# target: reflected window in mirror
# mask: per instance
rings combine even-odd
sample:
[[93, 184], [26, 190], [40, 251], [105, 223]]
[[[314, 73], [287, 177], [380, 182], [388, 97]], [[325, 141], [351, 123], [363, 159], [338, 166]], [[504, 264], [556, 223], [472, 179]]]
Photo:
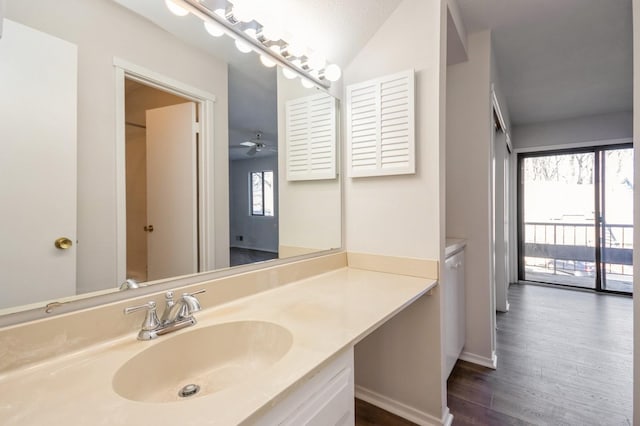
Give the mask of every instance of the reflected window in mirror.
[[249, 177], [251, 186], [251, 193], [252, 207], [251, 214], [254, 216], [274, 216], [274, 200], [273, 171], [261, 171], [259, 172], [252, 172]]

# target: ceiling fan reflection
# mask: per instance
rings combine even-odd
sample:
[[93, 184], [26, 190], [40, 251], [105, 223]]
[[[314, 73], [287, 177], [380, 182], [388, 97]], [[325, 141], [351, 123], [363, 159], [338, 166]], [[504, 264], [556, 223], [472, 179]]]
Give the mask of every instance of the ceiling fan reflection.
[[273, 152], [278, 152], [274, 147], [269, 147], [262, 139], [262, 132], [257, 132], [255, 137], [243, 142], [239, 144], [238, 148], [242, 147], [246, 147], [249, 149], [245, 153], [245, 155], [250, 156], [255, 156], [257, 152], [262, 152], [260, 151], [267, 150]]

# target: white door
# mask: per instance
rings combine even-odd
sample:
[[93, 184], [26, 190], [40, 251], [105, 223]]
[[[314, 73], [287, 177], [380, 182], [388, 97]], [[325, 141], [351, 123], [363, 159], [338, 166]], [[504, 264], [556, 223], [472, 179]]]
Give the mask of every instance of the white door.
[[[0, 144], [2, 151], [0, 158], [0, 234], [4, 240], [0, 247], [0, 308], [26, 304], [74, 295], [76, 291], [76, 196], [77, 50], [75, 45], [5, 19], [3, 35], [0, 39]], [[73, 245], [66, 249], [55, 248], [54, 242], [61, 237], [68, 238]]]
[[494, 234], [494, 261], [495, 268], [494, 273], [496, 306], [496, 310], [502, 312], [508, 312], [508, 302], [507, 298], [508, 284], [507, 268], [506, 261], [508, 253], [506, 251], [506, 231], [505, 224], [506, 216], [505, 201], [506, 197], [505, 190], [505, 158], [507, 149], [505, 137], [505, 133], [501, 131], [495, 131], [494, 134], [494, 203], [493, 218]]
[[147, 138], [147, 214], [149, 231], [153, 226], [153, 231], [148, 232], [148, 281], [189, 274], [197, 272], [198, 252], [197, 225], [197, 136], [196, 105], [192, 102], [150, 110], [146, 114]]
[[510, 162], [511, 162], [509, 144], [508, 146], [505, 142], [503, 175], [504, 183], [503, 201], [504, 213], [503, 217], [504, 257], [505, 278], [507, 305], [508, 303], [508, 291], [511, 280], [510, 255], [511, 254], [510, 239], [510, 217], [511, 213], [510, 194], [511, 189], [510, 184], [511, 171]]

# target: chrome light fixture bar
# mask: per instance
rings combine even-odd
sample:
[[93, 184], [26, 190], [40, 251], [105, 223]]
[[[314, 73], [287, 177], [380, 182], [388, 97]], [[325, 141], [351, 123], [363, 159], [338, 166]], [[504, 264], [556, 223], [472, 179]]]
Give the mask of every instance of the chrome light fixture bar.
[[[220, 26], [225, 34], [236, 40], [240, 40], [245, 43], [258, 54], [266, 56], [276, 63], [298, 75], [303, 81], [308, 80], [314, 84], [326, 89], [330, 87], [331, 83], [325, 76], [327, 66], [318, 71], [319, 77], [310, 74], [311, 68], [308, 64], [309, 59], [306, 55], [294, 56], [288, 51], [289, 45], [285, 40], [269, 40], [262, 35], [262, 25], [254, 19], [249, 22], [242, 22], [233, 15], [233, 7], [225, 1], [225, 16], [220, 15], [197, 0], [171, 0], [174, 4], [197, 16], [205, 22], [212, 22]], [[256, 37], [252, 37], [246, 31], [251, 29], [255, 31]], [[278, 46], [279, 53], [272, 50], [272, 46]], [[299, 67], [293, 61], [300, 63]]]

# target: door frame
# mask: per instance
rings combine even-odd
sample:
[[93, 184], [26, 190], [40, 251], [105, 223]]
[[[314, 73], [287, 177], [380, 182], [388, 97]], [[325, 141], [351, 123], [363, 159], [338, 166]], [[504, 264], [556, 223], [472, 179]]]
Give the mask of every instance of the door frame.
[[505, 143], [510, 144], [511, 142], [509, 129], [506, 121], [496, 91], [495, 86], [492, 82], [491, 87], [489, 109], [490, 113], [489, 120], [490, 124], [489, 170], [489, 243], [487, 248], [489, 255], [489, 285], [490, 325], [492, 364], [492, 368], [496, 368], [497, 362], [497, 343], [496, 292], [495, 269], [495, 255], [494, 251], [495, 245], [495, 176], [495, 137], [496, 131], [495, 126], [496, 122], [505, 134]]
[[522, 172], [522, 163], [525, 158], [576, 153], [594, 153], [594, 206], [595, 245], [594, 249], [596, 268], [595, 284], [593, 289], [577, 286], [553, 283], [543, 283], [549, 285], [563, 287], [574, 288], [582, 290], [592, 290], [599, 293], [619, 294], [629, 296], [633, 294], [625, 292], [603, 289], [602, 285], [601, 238], [601, 223], [599, 219], [602, 213], [602, 201], [600, 175], [600, 160], [599, 153], [608, 150], [633, 148], [633, 141], [630, 137], [596, 142], [592, 142], [518, 149], [514, 159], [516, 167], [517, 205], [516, 213], [517, 235], [517, 245], [518, 281], [527, 282], [524, 278], [524, 188]]
[[115, 141], [116, 181], [116, 274], [119, 283], [126, 279], [126, 184], [125, 163], [126, 159], [125, 148], [126, 141], [125, 132], [125, 78], [183, 97], [197, 104], [199, 113], [198, 146], [198, 234], [199, 248], [198, 246], [200, 272], [215, 269], [214, 184], [214, 105], [216, 101], [215, 95], [114, 56], [116, 115], [115, 119], [116, 135]]

